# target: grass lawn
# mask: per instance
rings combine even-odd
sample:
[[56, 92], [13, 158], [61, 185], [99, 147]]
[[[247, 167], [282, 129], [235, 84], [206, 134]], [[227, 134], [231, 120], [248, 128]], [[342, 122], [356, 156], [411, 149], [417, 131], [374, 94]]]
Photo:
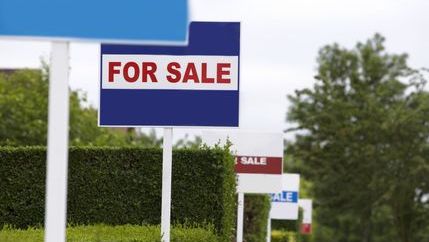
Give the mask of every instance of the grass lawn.
[[[90, 226], [75, 226], [67, 228], [67, 242], [153, 242], [160, 241], [160, 226], [153, 226], [123, 225], [119, 226], [97, 225], [92, 225]], [[171, 235], [171, 241], [182, 242], [218, 242], [218, 238], [214, 233], [212, 228], [189, 228], [181, 226], [176, 226], [172, 228]], [[43, 242], [43, 237], [44, 231], [40, 228], [32, 228], [24, 230], [20, 230], [4, 227], [0, 232], [0, 242]]]

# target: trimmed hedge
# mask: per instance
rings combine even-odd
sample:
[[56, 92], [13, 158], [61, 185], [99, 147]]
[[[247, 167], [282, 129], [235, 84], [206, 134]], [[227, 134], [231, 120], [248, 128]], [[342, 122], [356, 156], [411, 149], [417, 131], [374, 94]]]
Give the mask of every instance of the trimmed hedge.
[[299, 220], [272, 220], [272, 229], [275, 230], [279, 230], [293, 232], [299, 231], [299, 224], [300, 226]]
[[[147, 149], [131, 148], [86, 148], [71, 148], [69, 152], [68, 209], [68, 223], [81, 225], [102, 223], [110, 225], [131, 224], [160, 224], [161, 199], [162, 150], [154, 148]], [[197, 150], [183, 149], [173, 151], [172, 204], [172, 222], [179, 223], [213, 224], [217, 232], [225, 241], [229, 239], [234, 229], [236, 201], [235, 194], [235, 175], [233, 169], [234, 161], [228, 149], [217, 148], [213, 149], [204, 148]], [[44, 215], [46, 149], [39, 147], [28, 147], [26, 148], [0, 148], [0, 227], [7, 224], [19, 228], [43, 225]]]
[[267, 225], [270, 208], [270, 197], [267, 195], [254, 195], [246, 194], [244, 201], [244, 240], [247, 242], [258, 242], [266, 240], [267, 230]]

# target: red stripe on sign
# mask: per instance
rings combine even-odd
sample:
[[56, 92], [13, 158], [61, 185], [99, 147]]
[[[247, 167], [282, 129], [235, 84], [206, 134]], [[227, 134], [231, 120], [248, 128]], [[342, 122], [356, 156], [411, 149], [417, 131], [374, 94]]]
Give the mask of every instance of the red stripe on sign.
[[282, 174], [282, 157], [273, 157], [253, 156], [236, 156], [235, 161], [235, 173], [244, 173], [265, 174]]
[[311, 234], [312, 231], [311, 224], [301, 224], [301, 234]]

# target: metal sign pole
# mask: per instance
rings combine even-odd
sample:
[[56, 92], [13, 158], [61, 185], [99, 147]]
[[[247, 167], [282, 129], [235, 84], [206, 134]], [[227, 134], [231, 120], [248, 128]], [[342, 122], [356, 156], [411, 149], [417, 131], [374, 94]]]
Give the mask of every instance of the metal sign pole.
[[171, 194], [172, 160], [172, 142], [173, 128], [164, 128], [163, 151], [163, 157], [162, 180], [162, 199], [161, 222], [161, 234], [162, 242], [170, 242], [170, 224], [171, 202]]
[[49, 82], [49, 98], [48, 121], [48, 137], [47, 160], [46, 196], [45, 211], [45, 242], [64, 242], [66, 238], [66, 232], [67, 192], [68, 151], [68, 137], [69, 115], [69, 92], [68, 88], [69, 56], [69, 42], [53, 42], [52, 47]]
[[238, 194], [238, 199], [237, 218], [237, 236], [236, 234], [237, 240], [235, 241], [239, 242], [242, 242], [243, 240], [243, 224], [244, 206], [244, 193], [240, 192]]

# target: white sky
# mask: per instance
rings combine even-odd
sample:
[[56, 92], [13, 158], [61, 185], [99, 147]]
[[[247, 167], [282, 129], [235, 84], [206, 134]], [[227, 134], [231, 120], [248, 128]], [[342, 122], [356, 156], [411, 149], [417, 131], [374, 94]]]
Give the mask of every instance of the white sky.
[[[280, 131], [292, 125], [284, 123], [288, 103], [285, 95], [293, 94], [294, 90], [313, 86], [316, 65], [315, 58], [320, 47], [335, 42], [349, 48], [353, 47], [357, 41], [364, 41], [377, 32], [385, 36], [387, 40], [387, 51], [397, 53], [407, 52], [410, 56], [409, 63], [414, 68], [429, 67], [429, 0], [308, 0], [238, 0], [190, 0], [191, 20], [218, 21], [238, 21], [242, 23], [241, 29], [240, 86], [241, 103], [240, 128], [265, 131]], [[98, 108], [99, 62], [99, 45], [91, 43], [71, 43], [71, 63], [70, 84], [73, 89], [80, 89], [87, 92], [90, 103]], [[50, 43], [39, 41], [22, 41], [0, 40], [0, 68], [9, 67], [15, 68], [26, 67], [35, 68], [40, 67], [40, 59], [49, 60]], [[175, 138], [182, 138], [185, 133], [201, 134], [200, 129], [176, 129]]]

